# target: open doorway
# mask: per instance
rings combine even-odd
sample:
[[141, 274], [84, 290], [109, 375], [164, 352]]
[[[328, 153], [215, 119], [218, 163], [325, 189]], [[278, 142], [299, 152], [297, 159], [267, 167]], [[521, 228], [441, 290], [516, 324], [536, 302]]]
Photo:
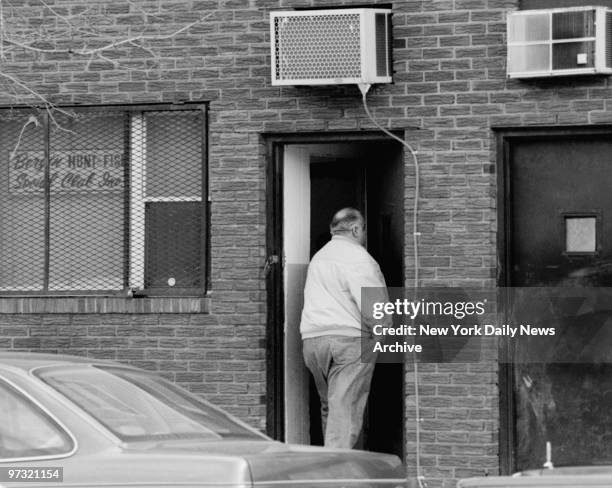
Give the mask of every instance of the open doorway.
[[[403, 250], [404, 246], [404, 172], [403, 147], [394, 141], [376, 139], [335, 142], [285, 143], [278, 146], [282, 149], [276, 163], [280, 186], [278, 211], [282, 211], [282, 242], [280, 250], [283, 257], [282, 278], [277, 282], [282, 289], [282, 313], [272, 326], [283, 329], [275, 335], [282, 343], [282, 360], [276, 364], [277, 372], [282, 378], [282, 401], [279, 405], [285, 441], [307, 444], [322, 444], [322, 438], [318, 397], [308, 371], [303, 363], [299, 325], [307, 267], [310, 259], [330, 238], [329, 223], [334, 213], [341, 208], [351, 206], [361, 210], [366, 219], [367, 249], [380, 265], [388, 286], [404, 286]], [[363, 431], [358, 447], [369, 450], [403, 455], [404, 405], [403, 369], [401, 364], [378, 364], [375, 371]]]

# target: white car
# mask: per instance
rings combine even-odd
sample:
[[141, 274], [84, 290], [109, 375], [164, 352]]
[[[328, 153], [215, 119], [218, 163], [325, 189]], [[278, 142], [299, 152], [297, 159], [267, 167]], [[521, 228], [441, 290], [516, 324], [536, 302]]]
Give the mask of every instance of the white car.
[[404, 468], [397, 456], [352, 450], [336, 450], [307, 446], [289, 445], [272, 440], [228, 414], [154, 374], [113, 362], [58, 355], [27, 353], [0, 353], [0, 486], [107, 487], [218, 487], [231, 488], [296, 486], [305, 487], [331, 486], [396, 488], [406, 484]]

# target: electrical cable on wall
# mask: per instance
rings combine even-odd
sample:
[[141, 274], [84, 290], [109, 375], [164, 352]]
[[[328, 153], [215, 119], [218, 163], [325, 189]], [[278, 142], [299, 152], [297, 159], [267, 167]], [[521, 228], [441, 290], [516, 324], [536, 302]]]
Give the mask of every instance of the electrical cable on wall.
[[[362, 100], [364, 109], [368, 117], [377, 128], [390, 137], [401, 143], [411, 154], [415, 171], [415, 192], [413, 202], [412, 230], [413, 238], [413, 258], [414, 264], [413, 285], [413, 289], [416, 290], [419, 284], [419, 256], [418, 239], [420, 235], [418, 231], [419, 194], [420, 184], [419, 162], [416, 152], [409, 143], [395, 135], [380, 125], [375, 119], [368, 108], [367, 101], [367, 94], [371, 86], [370, 84], [364, 84], [360, 83], [358, 86], [362, 94]], [[424, 476], [422, 475], [420, 461], [420, 404], [419, 397], [418, 366], [414, 352], [413, 354], [414, 385], [415, 391], [416, 442], [416, 462], [417, 480], [420, 488], [424, 488], [426, 485]]]

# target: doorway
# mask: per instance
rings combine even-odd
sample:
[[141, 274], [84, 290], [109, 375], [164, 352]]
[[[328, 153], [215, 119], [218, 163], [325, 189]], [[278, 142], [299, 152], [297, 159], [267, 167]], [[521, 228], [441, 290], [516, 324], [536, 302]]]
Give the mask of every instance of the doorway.
[[[367, 138], [360, 136], [353, 140], [327, 141], [321, 139], [289, 141], [282, 139], [275, 144], [272, 156], [274, 170], [268, 176], [277, 181], [275, 203], [267, 207], [282, 212], [282, 220], [277, 223], [277, 249], [283, 265], [278, 267], [278, 279], [267, 281], [278, 289], [275, 320], [269, 317], [270, 336], [276, 338], [277, 345], [268, 350], [277, 361], [273, 365], [276, 395], [280, 395], [282, 400], [272, 399], [277, 437], [293, 443], [322, 445], [322, 437], [318, 396], [302, 357], [302, 346], [299, 328], [305, 278], [310, 258], [330, 239], [329, 224], [334, 213], [341, 208], [349, 206], [359, 209], [366, 218], [367, 249], [378, 262], [389, 286], [404, 286], [403, 260], [404, 238], [404, 168], [403, 149], [398, 143], [377, 137]], [[402, 364], [378, 364], [375, 370], [361, 438], [357, 448], [403, 455], [404, 408], [403, 369]]]
[[[609, 164], [612, 151], [612, 130], [603, 128], [557, 130], [515, 131], [500, 134], [501, 163], [499, 213], [501, 226], [500, 253], [504, 260], [500, 285], [516, 287], [559, 287], [586, 290], [592, 287], [612, 287], [612, 172]], [[609, 407], [612, 396], [612, 364], [608, 361], [531, 363], [502, 364], [501, 463], [506, 473], [527, 469], [540, 468], [546, 459], [546, 442], [551, 442], [554, 466], [611, 463], [612, 414]], [[572, 317], [572, 325], [555, 343], [551, 355], [568, 350], [579, 341], [590, 341], [587, 325], [608, 324], [609, 315], [590, 313]], [[607, 350], [612, 344], [603, 342], [600, 347]], [[514, 350], [512, 360], [521, 352]]]

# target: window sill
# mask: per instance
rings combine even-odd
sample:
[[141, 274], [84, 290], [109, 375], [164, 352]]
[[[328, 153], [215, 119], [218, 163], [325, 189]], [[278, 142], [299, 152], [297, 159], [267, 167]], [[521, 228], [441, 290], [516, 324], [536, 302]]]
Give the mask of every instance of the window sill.
[[210, 297], [168, 297], [142, 298], [85, 296], [79, 297], [48, 296], [50, 297], [10, 297], [0, 298], [0, 314], [55, 314], [97, 314], [114, 313], [137, 314], [162, 313], [210, 313]]

